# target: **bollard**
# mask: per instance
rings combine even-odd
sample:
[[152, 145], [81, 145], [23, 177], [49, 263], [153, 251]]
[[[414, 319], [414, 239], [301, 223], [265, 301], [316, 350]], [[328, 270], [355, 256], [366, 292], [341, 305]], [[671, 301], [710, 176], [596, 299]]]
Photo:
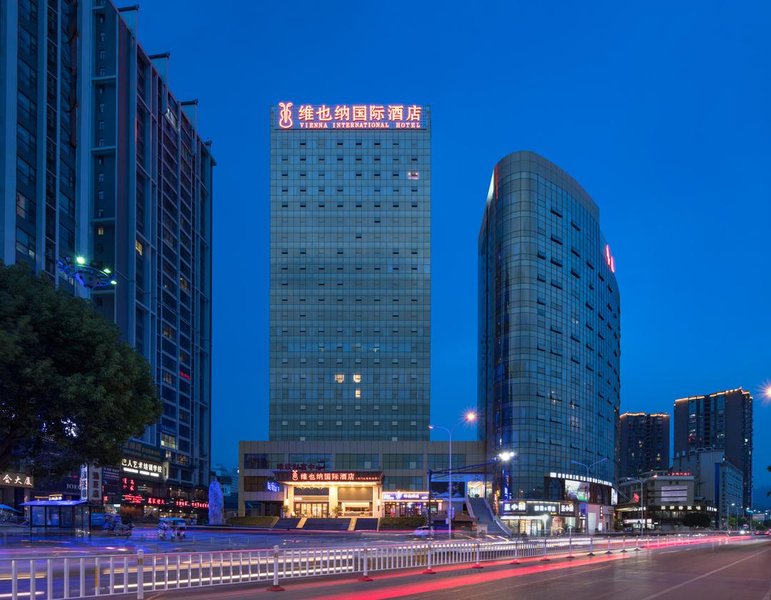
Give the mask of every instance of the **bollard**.
[[144, 552], [141, 548], [137, 552], [137, 599], [142, 600], [144, 597]]
[[590, 535], [590, 550], [588, 554], [589, 557], [594, 557], [595, 555], [595, 553], [593, 551], [593, 536]]
[[545, 562], [547, 562], [551, 560], [548, 556], [547, 539], [546, 535], [544, 532], [543, 547], [543, 556], [540, 560], [540, 561]]
[[432, 543], [428, 541], [427, 548], [427, 566], [421, 574], [436, 574], [432, 567]]
[[622, 538], [622, 548], [621, 553], [627, 553], [626, 544], [626, 537], [625, 534]]
[[476, 561], [474, 565], [473, 564], [471, 568], [476, 569], [480, 569], [484, 568], [480, 563], [480, 543], [476, 541], [475, 547]]
[[369, 548], [364, 544], [363, 551], [363, 575], [357, 579], [360, 581], [367, 582], [374, 581], [368, 574], [368, 556]]
[[607, 555], [613, 554], [610, 548], [611, 544], [610, 540], [610, 536], [608, 536], [607, 539], [607, 549], [605, 553]]
[[516, 539], [514, 542], [514, 559], [508, 564], [512, 565], [516, 565], [520, 564], [520, 562], [518, 558], [518, 542]]
[[273, 584], [267, 588], [267, 592], [268, 591], [274, 592], [285, 591], [284, 588], [279, 585], [278, 567], [279, 551], [279, 546], [274, 544], [273, 551], [273, 570], [274, 568], [273, 577]]
[[569, 559], [573, 559], [576, 557], [573, 555], [572, 544], [572, 530], [570, 530], [569, 533], [569, 553], [567, 557]]

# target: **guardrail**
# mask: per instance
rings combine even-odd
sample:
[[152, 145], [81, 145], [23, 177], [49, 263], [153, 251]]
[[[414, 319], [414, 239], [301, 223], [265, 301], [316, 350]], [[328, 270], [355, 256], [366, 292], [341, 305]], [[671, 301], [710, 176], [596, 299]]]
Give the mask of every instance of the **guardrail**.
[[130, 555], [91, 556], [0, 559], [0, 598], [63, 600], [130, 594], [141, 600], [146, 592], [256, 582], [270, 582], [269, 590], [279, 591], [282, 580], [325, 575], [359, 574], [362, 581], [369, 581], [373, 572], [421, 567], [426, 575], [434, 573], [433, 566], [467, 563], [471, 568], [482, 568], [481, 562], [507, 560], [513, 565], [526, 558], [549, 560], [555, 557], [573, 558], [578, 555], [588, 556], [695, 543], [726, 543], [739, 537], [679, 535], [663, 537], [549, 538], [491, 541], [434, 541], [393, 545], [303, 549], [282, 549], [277, 546], [266, 550], [199, 552], [144, 554], [142, 550]]

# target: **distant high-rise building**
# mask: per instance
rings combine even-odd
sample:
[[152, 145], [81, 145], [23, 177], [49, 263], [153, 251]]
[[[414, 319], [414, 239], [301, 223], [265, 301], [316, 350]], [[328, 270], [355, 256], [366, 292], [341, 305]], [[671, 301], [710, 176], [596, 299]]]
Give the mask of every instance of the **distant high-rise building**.
[[[613, 256], [600, 231], [598, 206], [571, 176], [541, 156], [531, 152], [516, 152], [502, 159], [493, 171], [479, 238], [479, 385], [480, 439], [486, 440], [490, 457], [503, 450], [516, 453], [514, 461], [500, 469], [496, 482], [501, 500], [529, 499], [572, 500], [593, 505], [585, 517], [577, 512], [566, 516], [568, 524], [592, 531], [610, 526], [609, 511], [616, 477], [620, 378], [620, 301]], [[529, 510], [522, 517], [518, 502], [503, 503], [504, 517], [508, 508], [520, 531], [538, 531], [544, 515]]]
[[674, 404], [674, 447], [675, 457], [687, 457], [690, 453], [708, 450], [723, 450], [726, 460], [742, 471], [743, 481], [742, 501], [744, 509], [752, 506], [752, 442], [753, 426], [752, 397], [749, 391], [738, 388], [706, 395], [694, 396], [676, 400]]
[[427, 440], [429, 435], [430, 321], [431, 133], [429, 107], [408, 104], [316, 105], [282, 102], [271, 110], [270, 393], [270, 440]]
[[620, 477], [639, 477], [643, 472], [665, 470], [669, 468], [670, 460], [670, 416], [665, 413], [625, 413], [620, 416]]
[[[12, 0], [0, 2], [0, 258], [8, 264], [22, 261], [63, 287], [91, 299], [97, 311], [118, 326], [125, 340], [142, 353], [152, 366], [163, 403], [163, 417], [127, 445], [123, 465], [124, 493], [136, 507], [189, 506], [209, 483], [210, 466], [211, 234], [213, 160], [208, 142], [201, 141], [196, 129], [196, 102], [179, 102], [170, 91], [166, 78], [168, 55], [147, 55], [136, 40], [137, 8], [117, 9], [109, 0]], [[88, 289], [57, 267], [58, 262], [76, 258], [109, 270], [117, 284]]]

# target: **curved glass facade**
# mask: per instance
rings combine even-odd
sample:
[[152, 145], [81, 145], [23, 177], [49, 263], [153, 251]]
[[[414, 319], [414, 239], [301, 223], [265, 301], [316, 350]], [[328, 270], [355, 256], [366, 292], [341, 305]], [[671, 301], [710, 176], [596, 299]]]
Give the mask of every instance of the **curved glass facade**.
[[[503, 450], [516, 452], [516, 458], [499, 473], [497, 489], [500, 499], [563, 499], [565, 492], [554, 473], [616, 482], [617, 428], [619, 409], [620, 305], [612, 255], [600, 231], [598, 207], [575, 180], [551, 162], [531, 152], [516, 152], [502, 159], [494, 169], [479, 238], [479, 385], [480, 439], [485, 440], [490, 457]], [[610, 503], [600, 497], [598, 503]]]

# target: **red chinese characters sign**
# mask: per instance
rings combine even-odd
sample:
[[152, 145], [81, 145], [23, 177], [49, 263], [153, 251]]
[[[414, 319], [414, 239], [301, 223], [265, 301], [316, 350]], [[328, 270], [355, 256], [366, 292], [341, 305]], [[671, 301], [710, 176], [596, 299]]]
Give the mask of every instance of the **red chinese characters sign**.
[[394, 104], [316, 105], [308, 104], [296, 104], [292, 102], [280, 102], [275, 109], [275, 127], [280, 130], [303, 129], [426, 129], [427, 113], [426, 108], [420, 105]]

